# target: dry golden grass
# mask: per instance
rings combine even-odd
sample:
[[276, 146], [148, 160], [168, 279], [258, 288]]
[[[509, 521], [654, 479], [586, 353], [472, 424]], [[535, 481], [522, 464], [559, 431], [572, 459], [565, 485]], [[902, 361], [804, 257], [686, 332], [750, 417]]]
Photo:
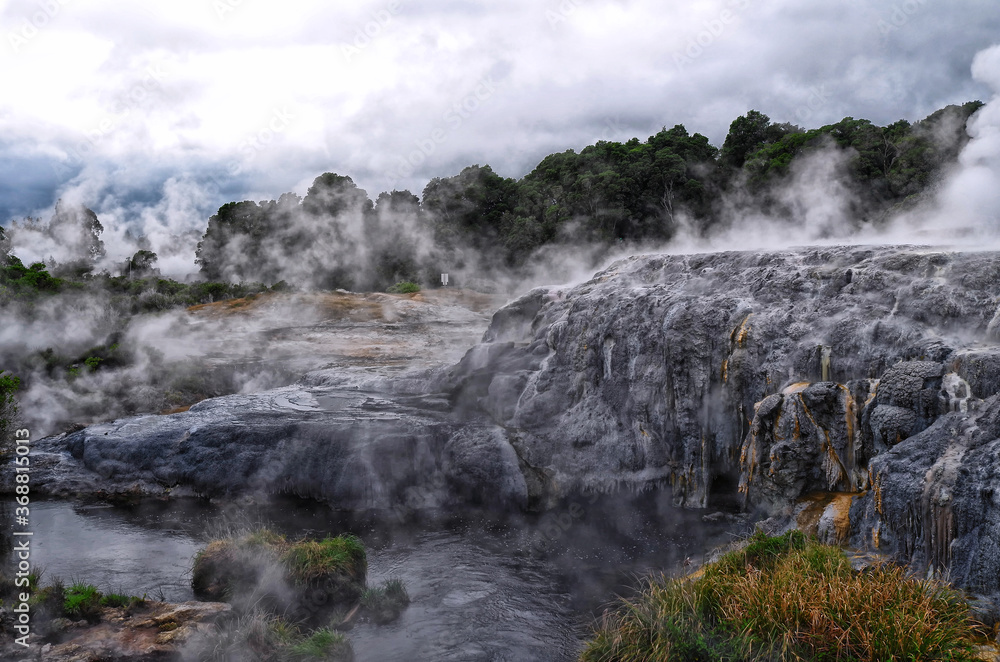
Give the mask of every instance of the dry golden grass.
[[676, 660], [827, 660], [864, 662], [977, 659], [975, 647], [982, 628], [971, 620], [969, 606], [959, 593], [939, 582], [910, 579], [903, 568], [884, 564], [857, 573], [840, 549], [817, 544], [796, 531], [777, 538], [755, 535], [744, 549], [726, 554], [697, 578], [649, 580], [638, 597], [623, 602], [619, 609], [602, 620], [581, 659], [585, 662]]
[[406, 300], [424, 304], [458, 306], [477, 312], [487, 312], [495, 310], [505, 300], [504, 296], [451, 288], [442, 288], [407, 294], [330, 292], [299, 293], [268, 292], [247, 297], [191, 306], [186, 309], [191, 313], [216, 317], [256, 314], [264, 307], [279, 304], [316, 308], [331, 319], [350, 319], [354, 321], [380, 321], [384, 319], [384, 305], [395, 300]]

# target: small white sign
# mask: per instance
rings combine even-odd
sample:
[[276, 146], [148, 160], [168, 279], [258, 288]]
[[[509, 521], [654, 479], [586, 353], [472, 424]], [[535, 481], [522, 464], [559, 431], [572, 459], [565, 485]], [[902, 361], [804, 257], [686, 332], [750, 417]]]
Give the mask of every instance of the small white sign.
[[447, 286], [449, 282], [449, 274], [445, 273], [441, 273], [441, 280], [442, 286]]

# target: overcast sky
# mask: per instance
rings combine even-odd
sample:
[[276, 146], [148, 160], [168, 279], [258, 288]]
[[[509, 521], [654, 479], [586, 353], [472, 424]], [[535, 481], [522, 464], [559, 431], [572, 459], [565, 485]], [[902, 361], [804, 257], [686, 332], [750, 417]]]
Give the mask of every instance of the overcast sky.
[[808, 1], [716, 0], [670, 3], [647, 0], [471, 0], [342, 2], [241, 0], [13, 0], [0, 3], [0, 220], [31, 214], [47, 216], [57, 196], [82, 202], [119, 223], [153, 215], [167, 216], [171, 227], [204, 228], [207, 216], [224, 201], [271, 198], [291, 189], [301, 195], [317, 175], [328, 170], [349, 175], [374, 198], [380, 191], [407, 188], [419, 194], [430, 177], [454, 175], [468, 164], [489, 164], [502, 175], [521, 178], [547, 153], [583, 147], [601, 139], [643, 138], [679, 122], [720, 146], [732, 119], [755, 107], [774, 119], [813, 128], [851, 115], [884, 124], [901, 118], [916, 120], [945, 105], [991, 96], [969, 73], [974, 54], [1000, 39], [1000, 4], [993, 0]]

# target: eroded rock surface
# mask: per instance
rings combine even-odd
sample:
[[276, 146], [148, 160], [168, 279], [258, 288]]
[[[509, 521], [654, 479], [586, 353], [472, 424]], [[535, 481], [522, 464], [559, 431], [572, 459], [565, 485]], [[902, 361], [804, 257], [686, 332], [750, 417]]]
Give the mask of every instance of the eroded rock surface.
[[6, 660], [60, 662], [101, 662], [123, 660], [146, 662], [184, 659], [183, 653], [186, 645], [195, 638], [210, 633], [216, 622], [230, 614], [230, 606], [222, 603], [190, 602], [176, 604], [152, 602], [135, 609], [104, 609], [99, 623], [65, 621], [59, 630], [50, 636], [57, 640], [49, 644], [32, 640], [29, 651], [14, 644], [0, 647], [0, 655]]
[[432, 508], [478, 501], [518, 508], [543, 508], [552, 500], [578, 491], [669, 488], [676, 504], [697, 507], [733, 502], [765, 514], [793, 512], [795, 502], [817, 492], [841, 494], [815, 524], [827, 537], [883, 546], [901, 559], [952, 572], [959, 582], [987, 592], [1000, 590], [1000, 464], [998, 403], [1000, 356], [995, 322], [1000, 292], [1000, 254], [958, 253], [915, 247], [841, 247], [780, 252], [637, 256], [623, 260], [578, 286], [535, 289], [496, 313], [485, 337], [455, 365], [431, 372], [349, 383], [330, 374], [310, 376], [295, 388], [208, 401], [181, 415], [120, 420], [40, 443], [36, 481], [47, 491], [166, 491], [232, 495], [249, 491], [290, 492], [323, 498], [346, 508]]

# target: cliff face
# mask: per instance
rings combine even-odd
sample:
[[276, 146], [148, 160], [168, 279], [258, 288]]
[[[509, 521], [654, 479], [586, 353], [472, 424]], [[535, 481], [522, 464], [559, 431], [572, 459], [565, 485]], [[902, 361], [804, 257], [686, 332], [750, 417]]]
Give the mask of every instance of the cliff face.
[[447, 375], [456, 402], [477, 403], [507, 434], [523, 463], [543, 477], [547, 495], [575, 490], [670, 485], [676, 502], [698, 508], [738, 497], [743, 507], [793, 517], [831, 541], [879, 548], [917, 566], [949, 571], [954, 581], [987, 593], [1000, 590], [1000, 351], [997, 341], [1000, 256], [994, 253], [957, 254], [906, 247], [813, 249], [773, 254], [736, 253], [688, 256], [641, 256], [623, 260], [576, 289], [538, 289], [496, 314], [483, 344]]
[[37, 481], [52, 491], [188, 490], [230, 494], [249, 489], [296, 492], [324, 498], [347, 507], [418, 508], [477, 502], [541, 509], [554, 498], [580, 490], [671, 488], [676, 503], [694, 507], [728, 504], [795, 517], [828, 538], [883, 547], [903, 559], [952, 569], [953, 578], [987, 592], [1000, 590], [1000, 408], [996, 394], [1000, 391], [1000, 254], [948, 253], [928, 249], [839, 247], [781, 252], [631, 257], [573, 288], [537, 288], [497, 312], [484, 338], [456, 365], [427, 375], [348, 388], [309, 380], [294, 389], [204, 402], [185, 414], [120, 421], [43, 442]]
[[[566, 290], [536, 290], [497, 313], [484, 341], [442, 380], [458, 402], [475, 402], [499, 424], [514, 431], [531, 466], [544, 467], [563, 489], [670, 483], [678, 503], [703, 507], [719, 492], [739, 488], [747, 504], [773, 506], [813, 490], [852, 490], [867, 487], [869, 458], [930, 425], [941, 414], [995, 394], [1000, 380], [991, 369], [1000, 356], [986, 334], [998, 306], [1000, 259], [996, 254], [948, 254], [926, 250], [836, 248], [771, 254], [734, 253], [688, 256], [641, 256], [624, 260], [581, 286]], [[538, 357], [536, 369], [530, 360], [520, 364], [514, 357]]]

